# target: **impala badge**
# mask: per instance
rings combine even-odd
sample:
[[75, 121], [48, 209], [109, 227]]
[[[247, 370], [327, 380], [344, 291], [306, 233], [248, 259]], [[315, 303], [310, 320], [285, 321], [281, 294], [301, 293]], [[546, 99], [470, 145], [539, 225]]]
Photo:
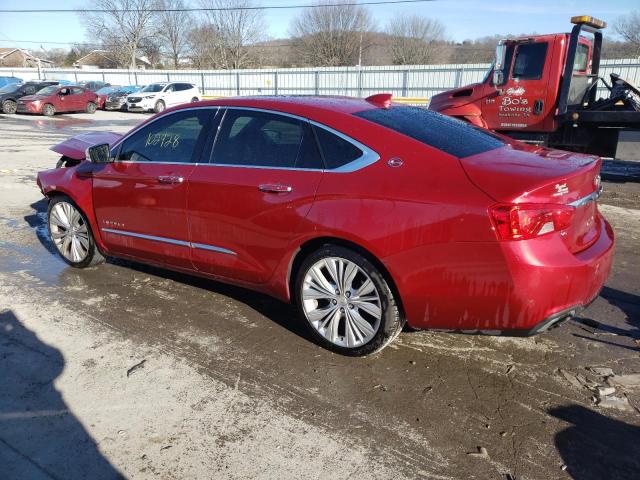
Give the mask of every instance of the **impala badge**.
[[556, 184], [555, 187], [556, 193], [552, 195], [554, 196], [561, 196], [566, 194], [570, 191], [569, 190], [566, 183], [562, 183], [564, 184]]

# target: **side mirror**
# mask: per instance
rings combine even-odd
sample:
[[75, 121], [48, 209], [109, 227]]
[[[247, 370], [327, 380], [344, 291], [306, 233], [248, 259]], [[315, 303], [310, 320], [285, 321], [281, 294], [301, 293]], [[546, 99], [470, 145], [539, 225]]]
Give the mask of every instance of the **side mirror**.
[[494, 86], [499, 86], [504, 84], [504, 72], [501, 70], [494, 70], [493, 75], [493, 82]]
[[109, 144], [105, 143], [92, 146], [86, 149], [86, 158], [90, 160], [92, 163], [101, 164], [108, 163], [112, 162]]
[[504, 72], [506, 66], [508, 71], [508, 66], [505, 65], [506, 55], [506, 51], [507, 49], [503, 39], [498, 44], [496, 48], [494, 64], [493, 81], [494, 86], [498, 86], [503, 85], [505, 81], [505, 77]]

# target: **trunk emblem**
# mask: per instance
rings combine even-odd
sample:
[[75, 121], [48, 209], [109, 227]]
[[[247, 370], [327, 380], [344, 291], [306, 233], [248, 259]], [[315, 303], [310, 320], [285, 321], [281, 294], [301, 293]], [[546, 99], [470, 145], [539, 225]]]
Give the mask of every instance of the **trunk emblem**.
[[566, 183], [562, 183], [564, 184], [556, 184], [555, 187], [556, 193], [553, 194], [553, 196], [561, 196], [566, 194], [569, 193], [569, 190]]
[[403, 165], [403, 161], [401, 158], [397, 157], [392, 157], [394, 158], [389, 159], [387, 163], [388, 163], [388, 166], [393, 167], [399, 167]]

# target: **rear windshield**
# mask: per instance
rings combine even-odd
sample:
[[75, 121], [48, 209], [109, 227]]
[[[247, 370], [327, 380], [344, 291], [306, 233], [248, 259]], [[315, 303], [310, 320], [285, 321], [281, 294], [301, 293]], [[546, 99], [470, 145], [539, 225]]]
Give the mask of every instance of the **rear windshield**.
[[473, 127], [461, 121], [422, 108], [407, 106], [394, 106], [392, 108], [386, 109], [377, 108], [355, 113], [355, 115], [405, 135], [444, 152], [460, 158], [477, 154], [505, 146], [504, 142], [488, 133]]

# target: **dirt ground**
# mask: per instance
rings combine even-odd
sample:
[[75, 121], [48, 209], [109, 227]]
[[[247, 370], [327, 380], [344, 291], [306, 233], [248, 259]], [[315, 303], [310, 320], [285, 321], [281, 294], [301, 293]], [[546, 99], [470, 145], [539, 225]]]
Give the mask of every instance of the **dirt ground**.
[[[640, 387], [623, 374], [640, 373], [640, 183], [606, 183], [600, 209], [614, 226], [618, 241], [614, 270], [600, 297], [576, 320], [550, 332], [529, 339], [423, 332], [404, 332], [393, 345], [377, 356], [361, 359], [342, 357], [320, 348], [309, 339], [289, 306], [243, 289], [118, 260], [87, 270], [70, 269], [59, 259], [47, 237], [45, 222], [46, 203], [35, 185], [35, 172], [54, 166], [58, 156], [47, 148], [73, 134], [91, 130], [125, 131], [143, 119], [143, 115], [101, 112], [47, 118], [0, 115], [0, 479], [216, 478], [316, 479], [623, 479], [640, 478]], [[615, 385], [616, 392], [598, 406], [597, 388]]]

